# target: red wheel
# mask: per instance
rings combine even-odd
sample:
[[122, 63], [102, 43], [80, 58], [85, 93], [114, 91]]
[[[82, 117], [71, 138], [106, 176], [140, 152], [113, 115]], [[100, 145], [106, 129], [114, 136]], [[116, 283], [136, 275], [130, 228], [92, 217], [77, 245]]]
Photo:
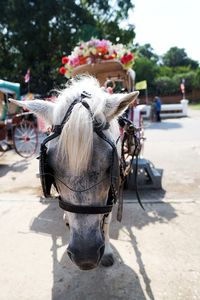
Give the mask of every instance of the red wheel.
[[28, 158], [35, 154], [37, 148], [38, 142], [38, 135], [37, 130], [32, 122], [28, 121], [22, 121], [21, 124], [17, 125], [14, 129], [13, 133], [13, 137], [14, 147], [17, 153], [21, 156], [25, 158]]

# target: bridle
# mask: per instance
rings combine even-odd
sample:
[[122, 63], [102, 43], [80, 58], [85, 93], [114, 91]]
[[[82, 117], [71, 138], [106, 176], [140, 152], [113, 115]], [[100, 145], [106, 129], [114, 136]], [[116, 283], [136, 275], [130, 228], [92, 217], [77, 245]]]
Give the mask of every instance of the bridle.
[[[89, 105], [84, 99], [89, 98], [92, 96], [84, 91], [79, 98], [74, 100], [69, 107], [60, 125], [56, 125], [52, 127], [52, 132], [49, 136], [45, 138], [41, 145], [40, 152], [39, 162], [40, 168], [40, 176], [43, 193], [45, 197], [51, 197], [51, 186], [54, 185], [58, 191], [56, 186], [55, 179], [61, 182], [67, 187], [69, 186], [64, 183], [55, 175], [53, 170], [50, 166], [49, 162], [47, 143], [56, 138], [59, 137], [66, 122], [68, 121], [73, 108], [77, 103], [81, 103], [88, 111], [93, 121], [93, 131], [102, 139], [111, 146], [112, 150], [112, 161], [110, 174], [111, 176], [111, 183], [106, 205], [102, 206], [82, 205], [78, 205], [70, 203], [62, 199], [61, 196], [58, 197], [59, 201], [59, 206], [64, 210], [72, 213], [83, 214], [102, 214], [107, 217], [112, 210], [114, 203], [119, 202], [118, 215], [118, 220], [121, 220], [123, 199], [120, 195], [121, 195], [121, 189], [123, 189], [123, 183], [125, 179], [127, 166], [125, 164], [123, 152], [122, 155], [121, 163], [120, 163], [115, 143], [111, 140], [107, 138], [103, 131], [109, 127], [109, 124], [103, 127], [98, 124], [94, 117]], [[70, 188], [73, 192], [83, 192], [92, 188], [100, 183], [103, 179], [94, 185], [85, 190], [78, 191], [74, 189]], [[127, 121], [124, 117], [122, 122], [127, 123]], [[135, 154], [134, 152], [132, 159]]]
[[[57, 125], [52, 128], [52, 134], [45, 138], [41, 145], [40, 152], [40, 176], [43, 193], [46, 198], [51, 196], [50, 192], [52, 184], [56, 187], [55, 178], [59, 180], [55, 175], [48, 161], [48, 149], [46, 144], [57, 137], [59, 137], [65, 124], [69, 118], [73, 108], [77, 103], [81, 103], [89, 112], [93, 120], [93, 129], [96, 134], [110, 145], [112, 149], [111, 179], [111, 185], [106, 205], [104, 206], [78, 205], [72, 204], [64, 200], [59, 195], [59, 206], [66, 211], [74, 213], [83, 214], [109, 214], [112, 210], [113, 204], [117, 202], [118, 193], [119, 185], [119, 161], [116, 147], [113, 141], [109, 140], [103, 132], [103, 129], [109, 128], [107, 123], [105, 128], [101, 128], [98, 123], [94, 120], [93, 115], [90, 108], [88, 104], [84, 99], [91, 97], [88, 93], [84, 92], [81, 95], [80, 99], [75, 99], [69, 107], [60, 125]], [[77, 192], [74, 188], [73, 192]], [[89, 188], [90, 190], [94, 185]], [[82, 190], [81, 192], [86, 191]]]

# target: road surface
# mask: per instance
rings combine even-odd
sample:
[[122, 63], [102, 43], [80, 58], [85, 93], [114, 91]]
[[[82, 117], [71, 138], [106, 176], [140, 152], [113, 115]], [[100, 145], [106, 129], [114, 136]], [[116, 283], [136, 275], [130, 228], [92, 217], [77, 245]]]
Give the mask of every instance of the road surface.
[[0, 160], [0, 288], [0, 300], [95, 300], [105, 299], [112, 300], [118, 299], [129, 300], [185, 300], [200, 299], [200, 203], [199, 199], [200, 189], [200, 111], [190, 111], [190, 116], [186, 118], [165, 120], [160, 123], [146, 124], [145, 134], [147, 138], [144, 151], [144, 157], [152, 161], [158, 168], [163, 170], [162, 190], [156, 191], [142, 191], [141, 194], [146, 211], [142, 210], [137, 203], [134, 192], [127, 192], [122, 223], [116, 221], [116, 209], [115, 207], [111, 229], [111, 241], [115, 254], [115, 266], [108, 268], [101, 267], [91, 271], [81, 271], [73, 265], [67, 255], [66, 250], [69, 237], [69, 232], [62, 220], [62, 213], [55, 200], [46, 201], [40, 197], [41, 191], [39, 180], [36, 176], [38, 169], [38, 162], [35, 158], [30, 160], [24, 160], [12, 151], [7, 152]]

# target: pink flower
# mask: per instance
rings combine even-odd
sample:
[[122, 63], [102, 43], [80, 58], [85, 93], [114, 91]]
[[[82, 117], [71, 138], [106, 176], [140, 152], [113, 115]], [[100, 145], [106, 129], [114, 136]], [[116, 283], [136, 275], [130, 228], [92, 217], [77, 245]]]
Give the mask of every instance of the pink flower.
[[73, 67], [77, 67], [75, 66], [79, 65], [79, 57], [74, 57], [70, 59], [70, 65]]
[[97, 47], [100, 47], [105, 48], [109, 46], [109, 41], [105, 40], [98, 40], [97, 45]]

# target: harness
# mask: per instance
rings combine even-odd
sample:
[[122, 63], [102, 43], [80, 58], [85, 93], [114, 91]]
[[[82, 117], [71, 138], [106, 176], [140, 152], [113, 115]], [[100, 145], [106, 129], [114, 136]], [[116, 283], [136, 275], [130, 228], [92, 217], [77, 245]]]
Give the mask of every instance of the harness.
[[[85, 98], [89, 98], [92, 96], [84, 91], [79, 99], [75, 99], [69, 107], [60, 125], [55, 125], [52, 129], [52, 134], [45, 138], [41, 145], [40, 150], [39, 164], [40, 176], [43, 193], [45, 197], [51, 197], [51, 186], [54, 185], [57, 190], [55, 179], [61, 182], [67, 187], [71, 190], [75, 192], [84, 192], [88, 190], [101, 183], [104, 179], [100, 181], [86, 189], [76, 190], [70, 187], [55, 176], [54, 171], [51, 167], [49, 163], [48, 150], [46, 144], [60, 135], [65, 124], [68, 120], [72, 111], [74, 106], [78, 103], [81, 103], [89, 112], [92, 118], [93, 122], [93, 129], [96, 134], [107, 143], [111, 146], [112, 150], [112, 161], [110, 174], [111, 176], [111, 183], [106, 205], [102, 206], [82, 205], [76, 205], [68, 202], [62, 199], [61, 196], [58, 197], [59, 201], [59, 206], [66, 211], [73, 213], [84, 214], [103, 214], [105, 218], [112, 210], [113, 204], [117, 202], [119, 203], [118, 210], [118, 214], [117, 218], [120, 222], [122, 217], [123, 199], [122, 194], [123, 184], [130, 168], [130, 166], [127, 167], [126, 163], [124, 159], [123, 147], [126, 140], [126, 133], [124, 137], [122, 144], [122, 157], [120, 162], [119, 159], [115, 143], [106, 137], [103, 131], [109, 127], [109, 124], [106, 124], [106, 127], [102, 128], [93, 117], [93, 114], [88, 104], [85, 100]], [[121, 117], [121, 122], [127, 125], [127, 119]], [[136, 150], [132, 155], [131, 164], [136, 152]]]

